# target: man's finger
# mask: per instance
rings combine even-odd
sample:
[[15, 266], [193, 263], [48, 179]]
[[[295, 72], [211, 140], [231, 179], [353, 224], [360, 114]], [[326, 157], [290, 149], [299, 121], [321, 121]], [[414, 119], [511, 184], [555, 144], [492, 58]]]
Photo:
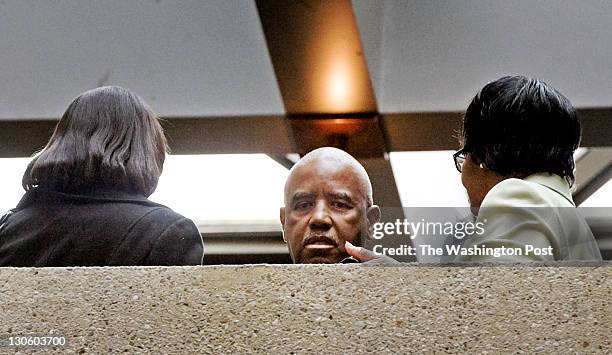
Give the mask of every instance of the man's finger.
[[348, 254], [352, 256], [362, 262], [368, 261], [374, 259], [378, 257], [375, 253], [362, 247], [358, 247], [353, 245], [353, 244], [346, 240], [345, 244], [345, 248]]
[[385, 265], [398, 264], [398, 261], [388, 256], [382, 255], [378, 255], [371, 251], [362, 247], [357, 247], [353, 245], [347, 241], [345, 244], [345, 248], [348, 254], [365, 264], [374, 265]]

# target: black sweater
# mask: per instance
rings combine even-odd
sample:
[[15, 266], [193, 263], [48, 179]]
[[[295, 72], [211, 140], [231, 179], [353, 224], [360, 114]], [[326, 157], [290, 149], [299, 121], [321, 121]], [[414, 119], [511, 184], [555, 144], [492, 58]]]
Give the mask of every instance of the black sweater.
[[0, 266], [108, 266], [131, 265], [198, 265], [202, 264], [203, 248], [202, 239], [194, 223], [165, 206], [151, 202], [147, 198], [118, 192], [104, 192], [87, 195], [69, 194], [35, 188], [26, 193], [18, 205], [0, 224]]

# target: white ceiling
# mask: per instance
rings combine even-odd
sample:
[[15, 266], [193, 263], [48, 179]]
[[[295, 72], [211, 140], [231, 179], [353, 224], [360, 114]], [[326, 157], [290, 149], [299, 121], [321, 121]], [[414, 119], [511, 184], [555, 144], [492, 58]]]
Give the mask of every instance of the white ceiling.
[[409, 0], [352, 0], [376, 93], [379, 111], [384, 112], [450, 111], [464, 110], [478, 89], [488, 82], [505, 75], [522, 74], [540, 77], [561, 91], [578, 107], [612, 107], [612, 70], [610, 65], [612, 56], [612, 2], [599, 0], [550, 0], [532, 1], [510, 0], [457, 0], [435, 1]]
[[133, 90], [145, 99], [158, 113], [168, 116], [206, 116], [223, 115], [284, 114], [283, 106], [254, 2], [250, 1], [201, 0], [183, 1], [64, 0], [60, 1], [2, 0], [0, 7], [0, 119], [57, 118], [61, 115], [73, 97], [86, 90], [102, 85], [121, 85]]
[[[128, 1], [65, 0], [61, 1], [3, 0], [0, 4], [0, 119], [58, 118], [76, 94], [99, 85], [117, 84], [130, 88], [145, 98], [156, 111], [166, 116], [194, 116], [284, 114], [283, 105], [254, 2], [245, 0], [183, 1], [154, 0]], [[609, 66], [612, 55], [612, 2], [597, 0], [543, 0], [538, 2], [514, 0], [457, 0], [449, 1], [393, 0], [352, 0], [380, 112], [405, 112], [463, 110], [477, 90], [487, 82], [507, 74], [527, 74], [541, 77], [557, 87], [579, 107], [612, 107], [612, 71]]]

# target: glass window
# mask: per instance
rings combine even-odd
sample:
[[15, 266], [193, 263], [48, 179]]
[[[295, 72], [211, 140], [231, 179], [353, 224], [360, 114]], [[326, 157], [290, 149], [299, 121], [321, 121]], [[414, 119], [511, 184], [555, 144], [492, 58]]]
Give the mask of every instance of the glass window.
[[[151, 200], [165, 205], [193, 220], [204, 231], [217, 230], [221, 227], [223, 231], [263, 231], [280, 230], [279, 209], [283, 204], [283, 189], [288, 170], [264, 154], [223, 154], [219, 155], [171, 155], [166, 158], [164, 170], [155, 193], [150, 196]], [[31, 158], [2, 158], [0, 162], [0, 197], [0, 213], [16, 206], [24, 192], [21, 186], [22, 176]]]
[[612, 207], [612, 178], [608, 182], [601, 187], [581, 204], [580, 207]]
[[21, 184], [23, 175], [31, 158], [0, 158], [0, 215], [10, 209], [15, 207], [23, 195], [24, 191]]
[[[461, 182], [461, 176], [455, 167], [452, 156], [455, 151], [447, 151], [391, 152], [390, 159], [403, 207], [465, 207], [469, 206], [467, 195]], [[577, 160], [586, 154], [587, 148], [579, 148], [573, 157]]]
[[164, 165], [164, 170], [155, 193], [149, 199], [167, 205], [176, 211], [194, 220], [203, 232], [218, 226], [235, 226], [228, 231], [241, 231], [248, 226], [248, 231], [269, 230], [280, 230], [279, 209], [283, 204], [283, 190], [288, 170], [264, 154], [221, 154], [217, 155], [169, 155]]
[[452, 154], [456, 151], [424, 151], [420, 152], [390, 152], [390, 159], [403, 207], [465, 207], [469, 206], [467, 195], [461, 182], [461, 176], [454, 166]]

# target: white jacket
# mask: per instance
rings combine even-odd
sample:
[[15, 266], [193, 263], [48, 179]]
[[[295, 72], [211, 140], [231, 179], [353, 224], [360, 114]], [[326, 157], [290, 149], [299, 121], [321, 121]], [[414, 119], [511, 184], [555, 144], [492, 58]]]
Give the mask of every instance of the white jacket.
[[[569, 185], [566, 180], [559, 176], [547, 173], [537, 173], [522, 179], [513, 178], [504, 180], [493, 187], [484, 198], [476, 221], [484, 223], [484, 234], [464, 239], [463, 247], [483, 246], [489, 248], [523, 248], [523, 255], [504, 256], [498, 257], [483, 255], [458, 257], [458, 261], [514, 262], [560, 260], [598, 261], [602, 260], [599, 249], [591, 231], [585, 220], [580, 215], [572, 199]], [[532, 253], [526, 256], [525, 250], [528, 245], [541, 249], [551, 247], [552, 255], [536, 255]]]

